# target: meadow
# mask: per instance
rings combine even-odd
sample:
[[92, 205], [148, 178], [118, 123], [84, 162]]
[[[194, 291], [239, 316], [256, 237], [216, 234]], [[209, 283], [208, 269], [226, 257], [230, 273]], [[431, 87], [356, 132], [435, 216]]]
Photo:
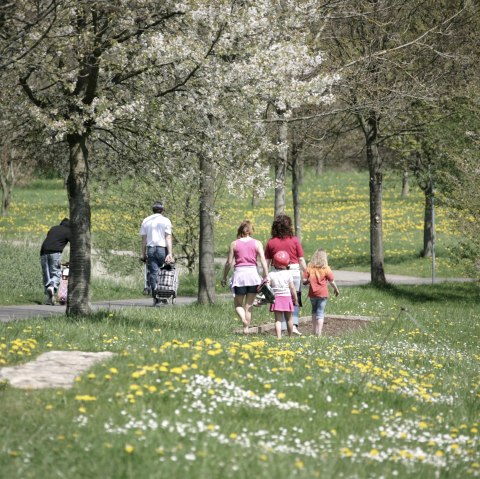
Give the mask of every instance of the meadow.
[[[0, 366], [20, 364], [50, 350], [112, 351], [116, 355], [79, 376], [72, 389], [18, 390], [4, 384], [0, 386], [0, 469], [2, 477], [15, 478], [87, 477], [120, 478], [186, 477], [190, 478], [259, 477], [298, 478], [452, 478], [480, 476], [479, 420], [479, 292], [477, 284], [466, 283], [392, 287], [381, 290], [370, 287], [343, 288], [341, 297], [329, 301], [328, 312], [339, 314], [363, 314], [377, 318], [367, 329], [337, 337], [304, 337], [278, 340], [270, 335], [246, 336], [233, 334], [238, 325], [230, 300], [206, 308], [196, 305], [168, 308], [144, 308], [102, 312], [78, 321], [60, 317], [0, 324]], [[269, 313], [256, 309], [255, 323], [264, 322]]]
[[[396, 478], [449, 479], [480, 476], [480, 367], [480, 285], [472, 282], [383, 287], [342, 287], [340, 297], [329, 299], [327, 314], [371, 316], [373, 320], [367, 328], [335, 337], [305, 336], [278, 340], [271, 334], [241, 336], [234, 332], [239, 326], [229, 297], [211, 306], [190, 305], [161, 308], [131, 308], [119, 311], [102, 311], [78, 320], [61, 316], [0, 323], [0, 367], [22, 364], [52, 350], [111, 351], [115, 356], [80, 375], [71, 389], [20, 390], [0, 382], [0, 476], [11, 478], [134, 478], [183, 477], [203, 479], [258, 477], [297, 478]], [[39, 182], [37, 187], [19, 191], [10, 217], [0, 220], [1, 237], [0, 280], [16, 287], [0, 291], [0, 304], [34, 302], [41, 294], [38, 258], [39, 244], [48, 227], [67, 215], [65, 193], [57, 183]], [[320, 241], [329, 251], [333, 268], [368, 269], [368, 208], [368, 193], [361, 184], [360, 174], [327, 174], [304, 208], [303, 243], [308, 256]], [[385, 194], [386, 271], [428, 276], [432, 262], [418, 258], [422, 236], [423, 200], [418, 191], [402, 199], [393, 181]], [[227, 196], [220, 198], [217, 244], [219, 257], [233, 237], [238, 223], [246, 216], [255, 222], [259, 239], [267, 239], [273, 212], [265, 200], [257, 209], [249, 209], [248, 199], [235, 201]], [[118, 280], [101, 274], [92, 279], [93, 299], [140, 296], [143, 285], [139, 275]], [[462, 267], [448, 260], [448, 245], [455, 241], [445, 215], [439, 210], [439, 276], [461, 276]], [[254, 325], [272, 321], [265, 306], [254, 311]], [[183, 277], [180, 294], [195, 294], [195, 278]], [[93, 207], [94, 236], [100, 219], [108, 218], [101, 204]], [[309, 306], [303, 307], [302, 316], [310, 314]], [[137, 241], [137, 223], [131, 231]]]
[[[348, 171], [331, 171], [317, 177], [307, 170], [300, 197], [301, 206], [302, 242], [307, 260], [319, 246], [327, 250], [332, 268], [357, 271], [370, 271], [369, 243], [368, 176], [366, 172]], [[0, 293], [0, 304], [20, 304], [42, 300], [41, 275], [38, 256], [41, 242], [49, 228], [68, 215], [67, 195], [62, 180], [36, 180], [30, 186], [14, 190], [14, 196], [8, 217], [0, 217], [1, 260], [0, 283], [15, 285], [15, 288], [1, 288]], [[141, 213], [129, 210], [125, 190], [113, 191], [92, 196], [92, 240], [94, 249], [107, 238], [111, 238], [112, 249], [134, 251], [134, 256], [109, 256], [103, 264], [99, 255], [94, 255], [94, 266], [92, 282], [92, 300], [137, 297], [143, 289], [143, 273], [136, 254], [139, 247], [138, 228], [143, 217], [150, 213], [150, 203]], [[390, 173], [385, 176], [384, 201], [384, 244], [386, 273], [430, 277], [432, 273], [432, 260], [419, 257], [423, 242], [424, 194], [417, 188], [411, 187], [409, 196], [401, 197], [401, 182], [398, 174]], [[238, 226], [243, 219], [250, 219], [255, 224], [255, 236], [265, 244], [269, 237], [273, 211], [272, 191], [252, 209], [250, 197], [240, 198], [224, 193], [219, 196], [217, 202], [218, 217], [215, 226], [215, 246], [217, 258], [225, 258]], [[450, 249], [457, 241], [455, 230], [442, 207], [436, 207], [436, 277], [461, 277], [465, 275], [465, 266], [450, 254]], [[183, 277], [180, 286], [180, 294], [196, 294], [197, 278], [193, 275]], [[292, 214], [290, 189], [287, 188], [287, 214]], [[174, 223], [174, 228], [180, 232], [184, 226], [180, 221]], [[219, 272], [217, 285], [220, 291], [220, 276]], [[63, 256], [68, 260], [68, 249]]]

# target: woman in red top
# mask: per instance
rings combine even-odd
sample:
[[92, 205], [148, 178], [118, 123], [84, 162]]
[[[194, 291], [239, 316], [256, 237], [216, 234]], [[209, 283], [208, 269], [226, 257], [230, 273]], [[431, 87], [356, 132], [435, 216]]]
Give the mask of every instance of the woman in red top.
[[[275, 254], [279, 251], [286, 251], [290, 257], [290, 263], [289, 268], [293, 275], [294, 285], [297, 292], [298, 304], [294, 307], [293, 318], [293, 334], [302, 335], [298, 330], [300, 306], [302, 306], [301, 299], [301, 280], [302, 274], [306, 269], [306, 264], [304, 258], [304, 252], [299, 239], [294, 235], [292, 221], [288, 215], [282, 214], [276, 216], [272, 224], [271, 233], [271, 237], [267, 243], [265, 250], [265, 255], [269, 267]], [[287, 324], [284, 318], [282, 322], [282, 331], [287, 331]]]
[[312, 322], [313, 334], [319, 336], [323, 328], [325, 309], [329, 294], [328, 289], [328, 282], [333, 287], [335, 296], [339, 296], [339, 290], [335, 283], [332, 271], [328, 265], [327, 255], [324, 249], [318, 249], [312, 257], [304, 274], [304, 285], [309, 284], [309, 296], [312, 306]]
[[257, 288], [260, 284], [262, 280], [257, 270], [257, 258], [259, 259], [263, 270], [263, 275], [265, 279], [269, 273], [264, 254], [263, 246], [261, 242], [251, 237], [254, 231], [252, 223], [246, 219], [240, 225], [237, 232], [237, 239], [231, 243], [226, 263], [224, 269], [223, 278], [221, 282], [222, 286], [226, 285], [228, 272], [234, 265], [234, 272], [230, 282], [234, 295], [234, 304], [236, 312], [243, 324], [245, 334], [249, 333], [249, 328], [252, 317], [252, 309], [257, 293]]

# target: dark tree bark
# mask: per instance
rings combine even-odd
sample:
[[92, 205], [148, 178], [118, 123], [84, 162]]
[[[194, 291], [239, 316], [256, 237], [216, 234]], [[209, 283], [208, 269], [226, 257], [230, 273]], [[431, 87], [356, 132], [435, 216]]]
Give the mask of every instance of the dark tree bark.
[[9, 207], [10, 206], [13, 189], [15, 181], [14, 171], [12, 163], [8, 163], [5, 173], [2, 170], [2, 174], [0, 176], [0, 180], [2, 192], [2, 200], [1, 213], [2, 217], [7, 216]]
[[88, 183], [88, 150], [86, 144], [86, 136], [72, 134], [67, 137], [70, 153], [70, 171], [67, 183], [67, 187], [70, 209], [70, 217], [72, 233], [70, 256], [69, 288], [66, 312], [68, 316], [88, 315], [91, 311], [90, 298], [91, 258], [91, 221], [90, 198]]
[[288, 123], [282, 120], [279, 125], [279, 132], [278, 134], [279, 142], [282, 146], [275, 164], [275, 195], [274, 216], [284, 213], [286, 204], [285, 195], [285, 185], [288, 156]]
[[213, 167], [210, 161], [202, 156], [200, 160], [200, 229], [199, 262], [199, 279], [198, 302], [201, 304], [211, 304], [215, 302], [215, 276], [214, 253], [214, 226], [213, 222], [214, 202], [214, 184]]
[[366, 152], [370, 178], [369, 177], [370, 215], [370, 248], [371, 280], [373, 284], [382, 284], [386, 283], [384, 267], [383, 230], [382, 198], [383, 194], [383, 169], [381, 160], [376, 143], [378, 127], [378, 118], [375, 112], [371, 113], [364, 130], [366, 141]]
[[429, 179], [424, 190], [425, 198], [424, 225], [423, 245], [422, 256], [423, 258], [431, 257], [433, 253], [434, 235], [434, 191], [433, 182]]
[[316, 176], [320, 176], [323, 174], [325, 161], [324, 158], [317, 158], [315, 162], [315, 174]]
[[294, 142], [292, 145], [292, 153], [291, 157], [292, 167], [292, 197], [293, 201], [294, 221], [295, 234], [301, 242], [302, 236], [301, 214], [300, 201], [300, 187], [302, 179], [301, 162], [299, 158], [299, 153], [297, 145]]
[[407, 197], [409, 194], [408, 172], [407, 170], [406, 170], [404, 170], [402, 174], [402, 194], [401, 192], [402, 197]]

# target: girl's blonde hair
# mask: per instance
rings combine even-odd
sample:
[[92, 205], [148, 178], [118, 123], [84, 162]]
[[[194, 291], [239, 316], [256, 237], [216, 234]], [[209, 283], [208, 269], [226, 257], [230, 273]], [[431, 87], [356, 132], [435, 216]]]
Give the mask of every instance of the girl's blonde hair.
[[321, 248], [320, 248], [315, 251], [315, 252], [312, 256], [312, 257], [308, 265], [308, 267], [315, 268], [324, 268], [328, 267], [328, 263], [327, 254], [325, 250]]
[[250, 220], [244, 220], [240, 225], [237, 231], [237, 238], [240, 238], [249, 236], [253, 234], [254, 230], [254, 228]]

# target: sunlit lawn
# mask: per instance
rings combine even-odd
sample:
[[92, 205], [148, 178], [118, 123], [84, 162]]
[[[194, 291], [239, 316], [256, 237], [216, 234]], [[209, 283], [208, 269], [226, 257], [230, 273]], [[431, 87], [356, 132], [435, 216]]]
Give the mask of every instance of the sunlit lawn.
[[[367, 330], [335, 338], [307, 337], [277, 340], [272, 336], [238, 336], [232, 333], [238, 324], [230, 301], [209, 307], [192, 306], [157, 309], [149, 308], [100, 313], [85, 320], [72, 321], [62, 317], [0, 324], [0, 367], [22, 363], [50, 350], [112, 351], [116, 356], [79, 376], [72, 390], [16, 390], [5, 384], [0, 389], [0, 472], [4, 478], [96, 477], [109, 478], [141, 478], [176, 477], [201, 478], [247, 477], [310, 478], [443, 478], [480, 477], [479, 430], [479, 335], [478, 284], [460, 284], [453, 289], [451, 285], [391, 287], [381, 291], [370, 287], [343, 288], [341, 297], [329, 301], [329, 313], [370, 315], [378, 318]], [[255, 324], [264, 320], [267, 310], [256, 311]]]
[[[21, 364], [51, 350], [112, 351], [116, 356], [79, 376], [72, 389], [17, 390], [4, 383], [0, 385], [0, 477], [17, 478], [135, 478], [182, 477], [211, 479], [228, 477], [329, 478], [451, 478], [480, 476], [479, 431], [479, 318], [480, 291], [476, 282], [416, 286], [343, 288], [341, 296], [328, 301], [327, 313], [361, 315], [377, 318], [368, 329], [338, 337], [277, 339], [268, 335], [244, 337], [233, 333], [239, 325], [230, 300], [211, 306], [131, 309], [98, 313], [77, 322], [62, 316], [0, 324], [0, 367]], [[365, 174], [343, 173], [307, 179], [302, 197], [302, 237], [307, 256], [321, 245], [329, 251], [332, 268], [368, 270], [368, 195]], [[38, 249], [47, 228], [69, 214], [62, 183], [38, 182], [38, 188], [17, 190], [10, 217], [0, 219], [1, 238], [16, 242], [1, 244], [0, 269], [0, 304], [30, 303], [42, 297]], [[387, 181], [384, 206], [387, 272], [422, 275], [430, 274], [431, 262], [417, 258], [422, 239], [423, 198], [419, 191], [402, 200], [397, 183]], [[216, 232], [217, 255], [224, 254], [242, 218], [253, 219], [259, 240], [267, 240], [273, 212], [271, 197], [252, 210], [248, 201], [223, 196], [218, 203], [220, 217]], [[133, 257], [128, 278], [93, 277], [93, 299], [139, 296], [143, 288], [141, 269]], [[442, 209], [438, 213], [438, 275], [459, 276], [463, 269], [449, 264], [447, 245], [454, 240]], [[93, 201], [93, 239], [108, 227], [112, 212], [101, 202]], [[120, 225], [131, 225], [124, 235], [137, 245], [139, 219], [118, 211]], [[267, 308], [255, 309], [254, 325], [272, 321]], [[195, 279], [183, 277], [180, 294], [195, 294]], [[301, 314], [311, 314], [307, 304]]]
[[[333, 269], [370, 271], [369, 245], [368, 174], [364, 172], [328, 172], [318, 178], [307, 170], [301, 192], [301, 236], [307, 259], [319, 247], [323, 247], [328, 251]], [[432, 274], [432, 260], [418, 257], [423, 245], [424, 194], [417, 188], [412, 187], [409, 197], [402, 198], [400, 192], [400, 176], [395, 173], [386, 173], [384, 187], [384, 243], [386, 272], [392, 274], [403, 274], [427, 277]], [[59, 180], [37, 180], [30, 188], [16, 188], [9, 216], [0, 220], [0, 237], [33, 244], [34, 248], [38, 248], [49, 227], [68, 215], [68, 204], [63, 182]], [[246, 217], [254, 222], [257, 238], [265, 243], [269, 238], [273, 212], [273, 191], [254, 208], [251, 207], [251, 198], [240, 198], [226, 194], [220, 195], [217, 202], [218, 220], [215, 227], [215, 247], [217, 256], [225, 257], [230, 242], [234, 237], [239, 223]], [[139, 223], [149, 210], [135, 214], [126, 207], [128, 200], [123, 197], [96, 194], [92, 198], [92, 224], [93, 246], [103, 237], [115, 231], [115, 248], [137, 251]], [[464, 276], [464, 269], [461, 263], [452, 259], [448, 248], [456, 242], [455, 231], [447, 219], [447, 213], [440, 207], [436, 208], [436, 275], [440, 277]], [[129, 275], [138, 273], [138, 262], [128, 259], [114, 270], [117, 276], [120, 268], [127, 270]], [[291, 193], [287, 187], [287, 213], [292, 215]], [[173, 224], [178, 232], [182, 230], [183, 224]]]
[[[308, 172], [301, 190], [301, 236], [307, 260], [319, 246], [325, 248], [329, 254], [334, 269], [369, 271], [370, 266], [369, 237], [369, 207], [368, 174], [364, 172], [331, 172], [317, 178]], [[417, 188], [412, 188], [409, 197], [401, 197], [400, 178], [392, 174], [386, 176], [383, 199], [384, 243], [386, 272], [392, 274], [405, 274], [425, 277], [431, 275], [432, 260], [418, 258], [423, 245], [424, 194]], [[222, 198], [219, 209], [222, 215], [216, 235], [217, 244], [226, 247], [235, 232], [228, 225], [235, 225], [246, 217], [254, 222], [258, 239], [266, 242], [270, 235], [271, 222], [273, 215], [273, 202], [270, 196], [260, 202], [258, 207], [252, 208], [250, 198], [240, 201], [230, 197]], [[445, 211], [437, 207], [436, 218], [436, 273], [445, 276], [462, 276], [463, 270], [460, 265], [449, 259], [448, 248], [456, 241]], [[289, 191], [286, 212], [293, 217], [293, 210]]]

